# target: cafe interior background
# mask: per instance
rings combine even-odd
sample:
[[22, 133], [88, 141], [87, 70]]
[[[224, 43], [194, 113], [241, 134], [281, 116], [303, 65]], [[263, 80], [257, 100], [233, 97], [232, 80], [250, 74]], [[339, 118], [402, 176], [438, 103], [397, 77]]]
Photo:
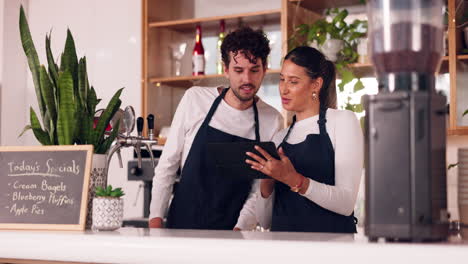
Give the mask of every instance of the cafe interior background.
[[[121, 97], [123, 107], [130, 105], [134, 107], [137, 116], [153, 113], [156, 117], [156, 127], [159, 131], [163, 125], [169, 125], [174, 111], [184, 91], [191, 85], [217, 84], [222, 78], [213, 77], [200, 80], [169, 83], [170, 85], [154, 80], [148, 82], [148, 96], [155, 96], [167, 102], [156, 107], [157, 112], [153, 112], [151, 107], [152, 99], [142, 97], [145, 93], [143, 87], [149, 76], [144, 73], [143, 62], [145, 55], [142, 42], [151, 35], [143, 30], [144, 8], [144, 1], [136, 0], [28, 0], [0, 0], [0, 146], [19, 145], [39, 145], [31, 132], [27, 132], [24, 136], [18, 137], [29, 120], [29, 107], [37, 108], [37, 101], [31, 76], [21, 44], [18, 25], [20, 3], [24, 6], [34, 41], [41, 61], [45, 64], [45, 34], [52, 31], [52, 53], [59, 54], [63, 49], [67, 27], [73, 33], [79, 57], [87, 56], [89, 80], [94, 86], [99, 98], [102, 98], [101, 108], [105, 106], [117, 89], [125, 87]], [[282, 0], [236, 0], [187, 0], [183, 1], [169, 2], [185, 8], [173, 8], [180, 18], [199, 18], [275, 10], [269, 15], [259, 16], [249, 25], [265, 30], [271, 42], [270, 68], [272, 72], [268, 74], [258, 95], [275, 107], [281, 110], [278, 88], [278, 82], [282, 53], [282, 25], [278, 13], [281, 8]], [[127, 161], [134, 160], [132, 149], [128, 148], [122, 151], [124, 169], [119, 167], [116, 157], [112, 160], [107, 181], [114, 186], [122, 186], [126, 193], [124, 206], [124, 219], [143, 218], [143, 181], [128, 181]], [[205, 74], [211, 75], [216, 73], [216, 49], [219, 26], [203, 29], [203, 43], [205, 51], [206, 65]], [[338, 100], [340, 107], [344, 107], [347, 96], [351, 96], [354, 103], [358, 103], [362, 94], [377, 94], [377, 80], [371, 75], [361, 79], [366, 88], [356, 93], [352, 92], [353, 83], [347, 85], [344, 93], [340, 93]], [[447, 133], [447, 164], [457, 163], [457, 149], [468, 147], [468, 132]], [[457, 169], [453, 168], [447, 172], [448, 209], [452, 220], [458, 219], [457, 196]], [[465, 84], [468, 80], [466, 63], [468, 59], [465, 55], [460, 60], [465, 60], [457, 75], [457, 99], [459, 111], [468, 105], [468, 93]], [[195, 36], [195, 27], [190, 38], [186, 37], [186, 49], [182, 59], [181, 76], [191, 76], [191, 59]], [[450, 102], [450, 76], [447, 70], [447, 59], [445, 59], [445, 73], [440, 73], [437, 78], [436, 89], [443, 91]], [[349, 20], [366, 18], [366, 10], [364, 6], [348, 6]], [[364, 202], [363, 185], [362, 181], [355, 214], [362, 220]], [[174, 66], [169, 57], [161, 67], [164, 74], [169, 75]], [[170, 46], [177, 43], [164, 42], [168, 45], [158, 47], [158, 52], [163, 53], [170, 57]], [[240, 19], [234, 18], [227, 21], [227, 31], [237, 25], [245, 22]], [[457, 121], [459, 126], [468, 125], [468, 117]], [[351, 3], [360, 1], [347, 1]]]

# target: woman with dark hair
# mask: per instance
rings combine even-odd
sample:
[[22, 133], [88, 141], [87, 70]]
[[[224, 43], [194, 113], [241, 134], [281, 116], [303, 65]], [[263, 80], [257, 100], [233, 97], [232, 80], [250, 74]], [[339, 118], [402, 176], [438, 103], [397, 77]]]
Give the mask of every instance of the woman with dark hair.
[[322, 53], [312, 47], [299, 47], [286, 54], [280, 76], [280, 92], [283, 108], [295, 113], [292, 124], [287, 128], [277, 133], [273, 140], [277, 144], [280, 160], [276, 159], [259, 147], [255, 147], [263, 156], [247, 153], [253, 160], [245, 160], [251, 167], [271, 177], [261, 181], [256, 208], [257, 219], [261, 225], [274, 231], [329, 232], [352, 233], [356, 232], [355, 221], [353, 211], [359, 187], [363, 162], [363, 137], [359, 122], [353, 112], [345, 110], [336, 110], [335, 68], [333, 63], [325, 58]]

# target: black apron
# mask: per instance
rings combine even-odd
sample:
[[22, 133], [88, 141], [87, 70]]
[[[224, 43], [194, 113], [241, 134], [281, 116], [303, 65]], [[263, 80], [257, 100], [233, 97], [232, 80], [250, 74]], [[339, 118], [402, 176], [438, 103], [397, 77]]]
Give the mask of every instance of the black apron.
[[[290, 190], [290, 187], [280, 182], [276, 182], [275, 187], [275, 196], [272, 219], [272, 231], [322, 232], [345, 233], [355, 233], [356, 231], [354, 215], [349, 216], [345, 216], [335, 213], [320, 206], [299, 194]], [[291, 161], [298, 173], [315, 181], [329, 185], [335, 185], [335, 179], [334, 150], [332, 144], [325, 127], [326, 119], [325, 117], [326, 109], [320, 109], [318, 124], [320, 130], [320, 134], [309, 134], [303, 142], [296, 144], [289, 144], [286, 141], [296, 121], [296, 117], [293, 118], [293, 122], [281, 144], [285, 154]]]
[[[227, 92], [229, 88], [225, 88], [222, 92], [214, 101], [204, 121], [198, 131], [195, 137], [181, 173], [181, 177], [168, 213], [167, 224], [167, 228], [193, 229], [232, 230], [237, 222], [241, 210], [251, 190], [253, 179], [249, 178], [229, 178], [222, 175], [217, 175], [214, 162], [209, 156], [207, 152], [207, 144], [211, 142], [232, 142], [255, 141], [229, 134], [209, 126], [209, 124], [217, 108]], [[255, 100], [253, 106], [255, 121], [255, 131], [256, 141], [260, 141], [259, 129], [258, 112]]]

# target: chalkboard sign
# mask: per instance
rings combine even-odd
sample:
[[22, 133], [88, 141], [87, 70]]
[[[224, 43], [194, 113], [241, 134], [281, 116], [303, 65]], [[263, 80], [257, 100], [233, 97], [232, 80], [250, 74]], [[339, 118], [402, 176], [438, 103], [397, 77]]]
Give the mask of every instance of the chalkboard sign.
[[0, 229], [45, 229], [68, 230], [84, 230], [85, 226], [89, 179], [93, 149], [93, 145], [80, 145], [76, 146], [51, 146], [17, 147], [0, 147]]

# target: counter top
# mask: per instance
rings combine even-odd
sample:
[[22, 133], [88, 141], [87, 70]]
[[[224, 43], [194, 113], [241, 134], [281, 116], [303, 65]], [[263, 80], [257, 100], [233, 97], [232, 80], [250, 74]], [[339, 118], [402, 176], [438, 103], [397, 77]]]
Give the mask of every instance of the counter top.
[[307, 260], [319, 261], [319, 263], [425, 263], [465, 263], [468, 259], [468, 241], [452, 237], [448, 242], [436, 243], [369, 243], [362, 232], [355, 235], [345, 234], [311, 233], [253, 232], [181, 230], [126, 228], [122, 228], [116, 231], [109, 232], [87, 231], [60, 231], [0, 230], [0, 264], [5, 259], [26, 259], [77, 262], [108, 263], [283, 263], [303, 263]]

